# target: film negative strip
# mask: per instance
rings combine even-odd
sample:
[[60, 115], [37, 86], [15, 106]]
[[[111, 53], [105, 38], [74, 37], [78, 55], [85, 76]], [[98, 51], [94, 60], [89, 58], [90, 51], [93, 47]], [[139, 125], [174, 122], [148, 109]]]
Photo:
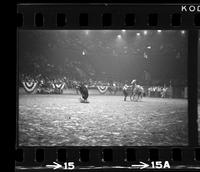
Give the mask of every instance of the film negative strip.
[[103, 171], [164, 170], [181, 170], [185, 169], [197, 171], [200, 169], [200, 125], [200, 116], [198, 110], [199, 105], [200, 71], [200, 37], [199, 33], [200, 27], [200, 5], [196, 4], [187, 5], [181, 4], [172, 5], [153, 4], [94, 4], [90, 5], [80, 4], [18, 4], [17, 9], [17, 78], [18, 82], [17, 99], [16, 166], [16, 171], [52, 171], [57, 170], [90, 171]]

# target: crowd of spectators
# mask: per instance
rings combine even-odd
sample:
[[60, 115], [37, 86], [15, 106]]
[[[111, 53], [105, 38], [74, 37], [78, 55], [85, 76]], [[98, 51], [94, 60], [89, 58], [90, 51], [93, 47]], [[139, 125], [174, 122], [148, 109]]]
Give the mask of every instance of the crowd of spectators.
[[[127, 84], [129, 85], [131, 82], [131, 80], [124, 80], [98, 79], [99, 78], [94, 79], [90, 78], [81, 80], [74, 77], [64, 76], [55, 76], [50, 77], [39, 75], [35, 75], [21, 74], [19, 77], [19, 87], [23, 87], [22, 81], [23, 82], [37, 82], [40, 88], [44, 89], [45, 90], [50, 90], [52, 89], [52, 85], [65, 83], [63, 88], [66, 89], [75, 89], [77, 93], [77, 86], [81, 84], [82, 83], [88, 87], [90, 89], [96, 89], [98, 85], [99, 86], [108, 86], [111, 90], [112, 93], [113, 89], [114, 89], [118, 91], [122, 91], [124, 85]], [[157, 81], [152, 80], [150, 84], [146, 84], [146, 83], [136, 79], [136, 84], [138, 84], [144, 87], [145, 95], [143, 96], [154, 97], [171, 97], [170, 88], [175, 88], [181, 90], [183, 90], [185, 86], [179, 87], [181, 86], [175, 86], [170, 83], [176, 83], [172, 80], [165, 83], [159, 82], [163, 84], [159, 84]], [[154, 82], [154, 84], [158, 84], [160, 85], [153, 85]], [[110, 91], [109, 89], [107, 90]]]
[[167, 93], [167, 92], [169, 88], [165, 86], [153, 86], [148, 88], [148, 94], [147, 92], [149, 98], [150, 97], [163, 97], [163, 98], [167, 96], [168, 96]]
[[70, 76], [50, 76], [52, 77], [45, 76], [41, 75], [43, 74], [36, 75], [24, 74], [20, 74], [19, 76], [19, 80], [20, 84], [22, 81], [37, 81], [38, 83], [43, 82], [41, 83], [46, 83], [50, 82], [57, 83], [65, 82], [66, 85], [70, 88], [72, 87], [74, 83], [79, 83], [83, 82], [84, 84], [89, 86], [91, 87], [99, 85], [109, 86], [116, 85], [114, 86], [124, 87], [122, 86], [126, 83], [130, 83], [132, 79], [136, 79], [138, 84], [143, 86], [147, 85], [152, 88], [151, 89], [155, 90], [159, 90], [165, 85], [169, 87], [170, 85], [173, 86], [177, 87], [181, 85], [182, 86], [187, 86], [185, 82], [185, 81], [172, 80], [163, 82], [156, 80], [150, 80], [152, 81], [147, 83], [134, 78], [128, 80], [124, 79], [125, 80], [107, 79], [98, 79], [97, 77], [94, 79], [90, 78], [86, 78], [80, 79]]
[[23, 81], [28, 82], [36, 82], [41, 85], [45, 85], [47, 86], [52, 83], [65, 83], [65, 87], [70, 88], [74, 88], [75, 86], [81, 84], [79, 83], [84, 83], [86, 85], [91, 88], [98, 86], [110, 86], [123, 87], [123, 86], [125, 82], [121, 81], [117, 81], [99, 80], [89, 79], [79, 80], [75, 78], [65, 77], [67, 76], [51, 78], [49, 77], [44, 77], [41, 75], [39, 75], [35, 76], [22, 74], [19, 78], [19, 83], [21, 87], [23, 85], [21, 84]]

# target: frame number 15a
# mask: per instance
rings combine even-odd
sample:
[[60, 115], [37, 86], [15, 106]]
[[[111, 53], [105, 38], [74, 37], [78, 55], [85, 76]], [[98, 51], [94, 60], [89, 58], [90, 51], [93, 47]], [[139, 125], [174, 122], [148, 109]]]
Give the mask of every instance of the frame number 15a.
[[168, 161], [163, 161], [165, 162], [159, 161], [152, 161], [151, 164], [152, 168], [160, 169], [163, 168], [170, 168], [170, 165]]

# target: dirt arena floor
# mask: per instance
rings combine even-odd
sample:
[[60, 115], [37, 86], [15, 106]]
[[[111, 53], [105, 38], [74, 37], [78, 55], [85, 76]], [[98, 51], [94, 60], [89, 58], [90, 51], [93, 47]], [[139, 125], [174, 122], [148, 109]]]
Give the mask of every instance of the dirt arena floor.
[[157, 146], [188, 145], [187, 103], [187, 99], [177, 99], [145, 98], [140, 102], [123, 101], [123, 96], [117, 96], [95, 95], [89, 97], [89, 103], [80, 103], [79, 99], [81, 95], [52, 95], [24, 94], [19, 96], [18, 134], [20, 146]]

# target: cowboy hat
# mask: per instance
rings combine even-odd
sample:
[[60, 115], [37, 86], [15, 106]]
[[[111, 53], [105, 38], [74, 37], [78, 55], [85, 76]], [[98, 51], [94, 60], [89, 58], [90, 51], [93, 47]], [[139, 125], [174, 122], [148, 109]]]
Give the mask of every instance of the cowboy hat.
[[135, 79], [131, 81], [131, 84], [133, 84], [137, 81]]

